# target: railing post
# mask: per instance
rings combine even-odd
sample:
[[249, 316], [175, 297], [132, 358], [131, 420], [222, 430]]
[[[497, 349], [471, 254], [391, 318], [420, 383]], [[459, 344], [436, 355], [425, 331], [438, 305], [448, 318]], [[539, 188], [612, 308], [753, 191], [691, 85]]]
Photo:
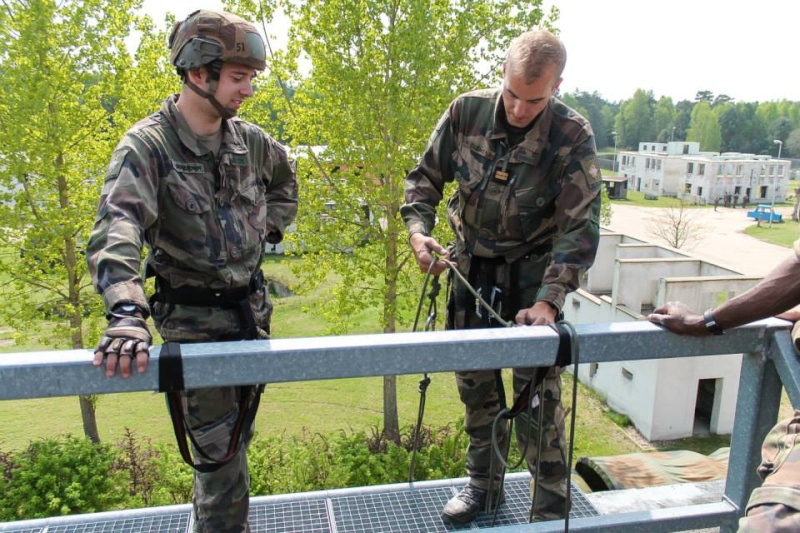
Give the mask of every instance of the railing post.
[[[768, 347], [762, 352], [747, 353], [743, 355], [737, 402], [736, 415], [732, 437], [725, 491], [725, 497], [739, 509], [739, 516], [743, 516], [750, 493], [761, 483], [757, 473], [757, 468], [760, 463], [762, 442], [777, 420], [780, 404], [782, 385], [774, 364], [766, 355], [768, 351]], [[732, 521], [721, 525], [720, 533], [734, 533], [737, 529], [737, 523]], [[770, 345], [772, 341], [770, 337], [766, 344]]]

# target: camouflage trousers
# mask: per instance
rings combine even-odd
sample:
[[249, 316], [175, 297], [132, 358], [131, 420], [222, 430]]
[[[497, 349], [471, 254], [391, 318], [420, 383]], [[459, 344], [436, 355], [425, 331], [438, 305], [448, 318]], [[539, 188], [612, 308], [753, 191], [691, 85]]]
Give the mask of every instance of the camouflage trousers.
[[[247, 464], [246, 448], [254, 434], [251, 428], [240, 451], [230, 462], [213, 472], [194, 472], [193, 533], [245, 533], [250, 531], [248, 523], [249, 501], [249, 474]], [[205, 454], [213, 458], [223, 458], [227, 453], [233, 427], [239, 414], [240, 387], [221, 387], [187, 390], [184, 399], [184, 414], [197, 443]], [[196, 462], [206, 463], [210, 461], [202, 457], [193, 444], [192, 451]]]
[[[559, 368], [549, 367], [540, 389], [541, 404], [533, 409], [530, 418], [526, 410], [514, 420], [515, 435], [518, 448], [524, 456], [532, 476], [531, 485], [533, 515], [535, 520], [548, 520], [564, 518], [567, 491], [566, 468], [565, 412], [561, 400], [561, 381]], [[502, 465], [498, 458], [493, 458], [492, 434], [493, 420], [506, 404], [505, 390], [499, 370], [456, 372], [456, 380], [460, 398], [465, 407], [465, 430], [470, 439], [467, 455], [467, 469], [471, 485], [485, 489], [499, 482], [502, 474]], [[490, 264], [492, 287], [486, 287], [486, 276], [475, 276], [475, 261], [472, 257], [470, 281], [473, 286], [483, 284], [481, 294], [501, 294], [494, 301], [504, 320], [512, 321], [520, 308], [532, 305], [540, 285], [546, 260], [540, 257], [517, 266], [519, 274], [510, 274], [510, 266], [503, 263]], [[448, 303], [447, 329], [458, 329], [492, 327], [498, 324], [485, 321], [486, 311], [480, 312], [483, 317], [477, 316], [474, 297], [458, 280], [454, 280]], [[535, 368], [513, 368], [513, 400], [516, 401], [526, 384], [530, 382]], [[507, 422], [498, 424], [497, 442], [500, 450], [506, 450], [509, 442], [509, 428]], [[470, 259], [460, 255], [457, 259], [460, 269], [470, 269]], [[541, 455], [539, 448], [540, 429], [539, 425], [540, 409], [542, 418]], [[537, 477], [537, 459], [539, 468]]]
[[[238, 454], [230, 462], [213, 472], [194, 472], [193, 525], [193, 533], [238, 533], [251, 531], [248, 524], [249, 500], [249, 478], [246, 449], [253, 435], [252, 427]], [[238, 417], [241, 387], [214, 387], [186, 391], [183, 398], [183, 408], [188, 426], [204, 453], [212, 458], [224, 458], [227, 454], [232, 431]], [[154, 320], [163, 340], [184, 343], [242, 340], [248, 338], [248, 333], [239, 310], [156, 303], [152, 307]], [[263, 289], [250, 295], [255, 322], [262, 338], [268, 338], [269, 320], [272, 310], [267, 291]], [[195, 462], [208, 463], [208, 459], [203, 458], [192, 442], [192, 451]], [[252, 396], [255, 387], [247, 387]]]
[[776, 533], [800, 532], [800, 410], [795, 410], [793, 416], [778, 423], [767, 436], [762, 446], [762, 463], [757, 471], [764, 481], [762, 486], [754, 490], [747, 505], [746, 516], [740, 519], [738, 532], [743, 533], [769, 532]]

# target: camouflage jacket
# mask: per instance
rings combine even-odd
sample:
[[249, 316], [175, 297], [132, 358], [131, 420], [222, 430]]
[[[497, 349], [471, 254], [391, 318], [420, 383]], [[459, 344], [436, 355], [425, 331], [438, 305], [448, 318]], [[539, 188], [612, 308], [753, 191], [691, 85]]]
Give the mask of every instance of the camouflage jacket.
[[502, 94], [500, 88], [466, 93], [453, 102], [438, 123], [420, 162], [407, 176], [405, 182], [405, 203], [400, 211], [411, 235], [418, 232], [428, 235], [433, 228], [436, 208], [443, 198], [445, 184], [455, 180], [459, 186], [448, 204], [448, 220], [456, 235], [457, 244], [469, 254], [481, 257], [504, 257], [511, 262], [531, 253], [552, 255], [535, 301], [547, 301], [561, 308], [566, 293], [578, 288], [581, 272], [593, 263], [598, 245], [601, 177], [597, 162], [593, 132], [587, 120], [555, 98], [541, 113], [522, 142], [509, 149], [507, 133], [504, 129]]
[[96, 290], [102, 294], [107, 311], [120, 303], [134, 303], [147, 309], [140, 269], [143, 245], [149, 248], [148, 262], [153, 271], [175, 288], [184, 286], [229, 289], [247, 286], [252, 276], [260, 266], [266, 242], [275, 243], [282, 241], [285, 229], [294, 219], [297, 209], [297, 184], [294, 170], [283, 147], [258, 127], [238, 118], [223, 121], [223, 137], [217, 165], [214, 156], [191, 132], [176, 108], [177, 95], [166, 100], [160, 111], [140, 121], [125, 134], [115, 150], [105, 178], [96, 220], [87, 247], [87, 260]]

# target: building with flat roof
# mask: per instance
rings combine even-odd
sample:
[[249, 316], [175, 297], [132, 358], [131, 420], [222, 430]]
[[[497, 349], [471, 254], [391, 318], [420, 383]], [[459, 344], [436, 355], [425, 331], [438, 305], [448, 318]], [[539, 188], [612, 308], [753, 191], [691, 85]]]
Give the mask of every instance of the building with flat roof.
[[692, 204], [704, 205], [714, 203], [715, 198], [722, 199], [726, 196], [740, 204], [746, 197], [749, 204], [762, 203], [781, 203], [787, 198], [791, 161], [774, 159], [768, 155], [745, 154], [733, 152], [701, 152], [699, 142], [675, 142], [666, 143], [640, 142], [638, 151], [621, 151], [618, 159], [620, 163], [619, 174], [628, 179], [628, 189], [643, 192], [646, 197], [673, 196]]
[[[762, 278], [749, 276], [720, 265], [694, 257], [679, 250], [643, 241], [604, 228], [600, 236], [600, 242], [595, 263], [586, 273], [580, 289], [567, 295], [564, 307], [565, 318], [575, 324], [640, 321], [655, 308], [669, 301], [682, 301], [696, 309], [707, 309], [754, 286]], [[711, 356], [583, 364], [579, 371], [580, 381], [600, 393], [611, 408], [627, 416], [640, 433], [648, 440], [667, 440], [689, 437], [697, 433], [731, 434], [733, 427], [742, 356], [715, 355]]]

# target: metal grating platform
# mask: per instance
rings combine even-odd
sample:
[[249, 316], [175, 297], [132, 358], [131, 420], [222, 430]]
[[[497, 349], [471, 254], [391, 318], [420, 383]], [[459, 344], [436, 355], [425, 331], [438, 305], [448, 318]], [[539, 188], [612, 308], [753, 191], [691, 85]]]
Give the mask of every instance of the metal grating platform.
[[[481, 515], [471, 524], [456, 526], [443, 522], [440, 515], [444, 504], [464, 486], [468, 479], [457, 479], [305, 493], [301, 494], [255, 497], [251, 499], [250, 524], [253, 533], [341, 533], [368, 532], [395, 533], [440, 532], [474, 530], [492, 527], [492, 515]], [[191, 506], [184, 505], [160, 508], [53, 518], [0, 525], [0, 532], [7, 533], [183, 533], [189, 531]], [[506, 476], [506, 500], [498, 512], [494, 526], [510, 526], [527, 523], [530, 503], [528, 473], [514, 473]], [[578, 488], [573, 485], [571, 518], [586, 518], [600, 515]]]

